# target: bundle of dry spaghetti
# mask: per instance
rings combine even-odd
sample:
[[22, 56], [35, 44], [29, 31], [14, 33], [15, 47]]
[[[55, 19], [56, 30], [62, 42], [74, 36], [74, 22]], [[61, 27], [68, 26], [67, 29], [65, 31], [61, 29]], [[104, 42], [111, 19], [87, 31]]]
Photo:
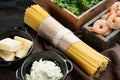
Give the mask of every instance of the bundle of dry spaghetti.
[[24, 22], [38, 32], [38, 36], [39, 35], [44, 38], [50, 41], [54, 46], [58, 48], [62, 51], [68, 56], [78, 65], [87, 73], [92, 76], [98, 76], [99, 73], [105, 70], [109, 61], [109, 59], [101, 54], [97, 52], [97, 51], [90, 47], [86, 44], [73, 34], [70, 30], [66, 28], [58, 22], [52, 17], [43, 9], [38, 5], [32, 5], [31, 7], [27, 8], [25, 14], [24, 18]]

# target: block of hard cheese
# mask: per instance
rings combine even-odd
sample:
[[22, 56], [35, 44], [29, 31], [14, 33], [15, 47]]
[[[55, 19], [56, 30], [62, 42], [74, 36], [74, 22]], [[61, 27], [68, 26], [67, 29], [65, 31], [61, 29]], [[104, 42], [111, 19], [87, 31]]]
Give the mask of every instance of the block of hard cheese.
[[12, 52], [16, 52], [19, 48], [20, 50], [21, 44], [21, 42], [16, 40], [14, 40], [10, 38], [6, 38], [1, 40], [0, 41], [0, 50], [6, 50]]
[[15, 60], [15, 53], [7, 51], [1, 50], [0, 51], [0, 57], [6, 61], [11, 61]]
[[19, 58], [22, 58], [27, 55], [27, 54], [33, 43], [33, 42], [27, 39], [17, 36], [16, 37], [15, 35], [14, 40], [20, 41], [22, 46], [21, 47], [16, 53], [15, 56]]

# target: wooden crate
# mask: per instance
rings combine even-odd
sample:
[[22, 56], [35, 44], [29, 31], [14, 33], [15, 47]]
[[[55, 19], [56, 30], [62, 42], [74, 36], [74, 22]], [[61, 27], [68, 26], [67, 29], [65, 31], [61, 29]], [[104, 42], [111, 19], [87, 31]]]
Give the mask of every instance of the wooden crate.
[[102, 0], [97, 4], [85, 12], [79, 16], [77, 16], [72, 13], [64, 8], [62, 8], [57, 5], [53, 3], [53, 0], [33, 0], [34, 2], [40, 5], [46, 9], [50, 14], [62, 24], [66, 27], [72, 30], [73, 31], [80, 31], [83, 25], [94, 17], [107, 8], [109, 7], [107, 6], [109, 6], [116, 0]]
[[109, 48], [113, 46], [113, 44], [115, 44], [119, 39], [120, 41], [120, 29], [113, 30], [109, 35], [105, 36], [99, 35], [101, 34], [96, 34], [91, 31], [89, 27], [92, 26], [95, 21], [101, 18], [101, 16], [102, 16], [107, 13], [109, 9], [107, 9], [102, 12], [97, 16], [88, 22], [84, 25], [83, 24], [82, 32], [82, 37], [83, 35], [82, 39], [83, 37], [84, 41], [88, 42], [86, 43], [88, 44], [96, 49], [96, 50], [101, 51], [102, 51]]

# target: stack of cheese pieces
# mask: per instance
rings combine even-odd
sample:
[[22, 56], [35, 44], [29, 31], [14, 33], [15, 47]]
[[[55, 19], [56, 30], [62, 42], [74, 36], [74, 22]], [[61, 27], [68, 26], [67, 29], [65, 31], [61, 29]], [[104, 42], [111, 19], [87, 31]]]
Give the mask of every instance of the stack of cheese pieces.
[[0, 41], [0, 57], [6, 61], [14, 61], [15, 59], [15, 57], [20, 58], [22, 58], [27, 55], [28, 52], [33, 43], [33, 42], [24, 38], [18, 36], [14, 36], [14, 39], [10, 38], [5, 38], [1, 40]]

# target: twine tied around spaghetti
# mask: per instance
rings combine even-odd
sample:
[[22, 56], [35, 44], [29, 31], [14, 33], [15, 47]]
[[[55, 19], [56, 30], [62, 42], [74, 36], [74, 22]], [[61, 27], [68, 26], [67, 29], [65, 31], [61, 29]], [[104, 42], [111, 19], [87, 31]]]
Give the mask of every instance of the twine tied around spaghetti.
[[52, 40], [52, 43], [56, 48], [57, 46], [60, 41], [62, 37], [68, 34], [73, 34], [71, 31], [66, 28], [65, 28], [62, 30], [58, 31], [56, 35], [54, 36]]

